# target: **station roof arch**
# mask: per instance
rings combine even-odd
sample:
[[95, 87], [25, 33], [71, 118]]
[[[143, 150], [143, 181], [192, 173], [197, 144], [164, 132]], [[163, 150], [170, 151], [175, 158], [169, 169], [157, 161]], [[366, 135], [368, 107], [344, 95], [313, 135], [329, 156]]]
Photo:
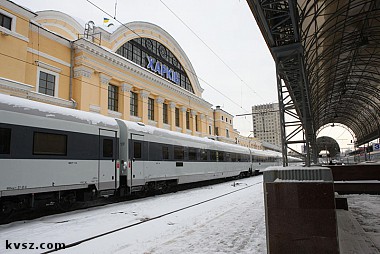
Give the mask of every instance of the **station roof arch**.
[[317, 154], [318, 154], [323, 150], [327, 150], [329, 153], [330, 157], [334, 157], [340, 154], [340, 147], [336, 140], [330, 137], [326, 136], [322, 136], [322, 137], [317, 138], [316, 142], [317, 144]]
[[[282, 0], [278, 1], [256, 0], [247, 0], [248, 3], [275, 61], [287, 66], [281, 77], [285, 82], [292, 98], [296, 102], [297, 112], [305, 121], [304, 128], [315, 137], [316, 131], [328, 123], [340, 123], [351, 129], [355, 134], [358, 145], [368, 142], [380, 136], [380, 18], [380, 1], [372, 0], [348, 0], [344, 1], [324, 0], [315, 1], [299, 0]], [[296, 89], [300, 81], [306, 98], [302, 98], [302, 94]]]

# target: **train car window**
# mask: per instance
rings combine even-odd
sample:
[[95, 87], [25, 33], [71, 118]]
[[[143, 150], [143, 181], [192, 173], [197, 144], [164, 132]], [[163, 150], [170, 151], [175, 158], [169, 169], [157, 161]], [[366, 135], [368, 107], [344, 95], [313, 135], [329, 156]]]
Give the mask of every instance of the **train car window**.
[[103, 157], [112, 158], [113, 156], [113, 140], [111, 139], [104, 139], [103, 142]]
[[219, 161], [223, 162], [224, 160], [224, 152], [219, 151], [218, 154], [218, 161]]
[[210, 151], [210, 160], [213, 161], [217, 161], [217, 152], [215, 151]]
[[236, 153], [231, 153], [231, 160], [232, 162], [236, 162], [237, 161], [237, 157]]
[[189, 148], [188, 152], [188, 156], [190, 161], [196, 161], [197, 159], [197, 152], [196, 148]]
[[[150, 161], [161, 161], [163, 159], [162, 150], [163, 145], [160, 143], [150, 142], [146, 142], [146, 146], [147, 144], [149, 148], [149, 156], [148, 156]], [[143, 156], [144, 158], [144, 153]], [[144, 159], [145, 161], [145, 158]]]
[[135, 141], [133, 145], [134, 156], [132, 156], [136, 159], [141, 159], [142, 157], [142, 144], [141, 142], [137, 142]]
[[184, 158], [184, 147], [176, 146], [174, 146], [174, 159], [177, 160], [183, 160]]
[[225, 154], [225, 160], [226, 162], [230, 162], [231, 160], [231, 154], [227, 152]]
[[67, 154], [67, 135], [58, 134], [46, 133], [38, 132], [34, 132], [33, 145], [33, 154], [38, 155], [57, 155], [66, 156]]
[[11, 134], [11, 129], [7, 128], [0, 128], [0, 154], [10, 154]]
[[162, 156], [163, 160], [168, 160], [169, 158], [169, 147], [167, 146], [162, 146]]
[[207, 161], [208, 157], [207, 159], [207, 150], [203, 149], [201, 149], [200, 156], [201, 156], [201, 160], [206, 161]]

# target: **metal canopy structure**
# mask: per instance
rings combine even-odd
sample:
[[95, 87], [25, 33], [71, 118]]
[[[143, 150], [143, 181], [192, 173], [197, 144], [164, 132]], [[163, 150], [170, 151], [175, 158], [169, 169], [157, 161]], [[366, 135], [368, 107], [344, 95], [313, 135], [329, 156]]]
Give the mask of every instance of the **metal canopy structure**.
[[[311, 154], [316, 161], [316, 131], [329, 123], [340, 123], [351, 129], [355, 134], [358, 145], [368, 142], [380, 136], [380, 1], [376, 0], [247, 0], [253, 14], [276, 63], [277, 73], [277, 80], [282, 128], [284, 166], [287, 165], [287, 151], [292, 143], [304, 143], [306, 148], [306, 163], [310, 164]], [[290, 126], [294, 126], [290, 136], [284, 131]], [[303, 138], [294, 140], [298, 133], [302, 133]], [[287, 115], [293, 116], [294, 121], [289, 121]]]

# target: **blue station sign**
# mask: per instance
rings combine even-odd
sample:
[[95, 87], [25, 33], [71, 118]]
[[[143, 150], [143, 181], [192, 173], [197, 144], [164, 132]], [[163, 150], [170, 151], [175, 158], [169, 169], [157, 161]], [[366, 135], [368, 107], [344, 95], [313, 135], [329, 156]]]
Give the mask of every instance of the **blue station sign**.
[[146, 68], [152, 71], [169, 80], [179, 85], [180, 81], [180, 77], [178, 72], [176, 72], [172, 69], [167, 66], [168, 65], [163, 64], [155, 59], [149, 56], [147, 56], [148, 62], [148, 64]]

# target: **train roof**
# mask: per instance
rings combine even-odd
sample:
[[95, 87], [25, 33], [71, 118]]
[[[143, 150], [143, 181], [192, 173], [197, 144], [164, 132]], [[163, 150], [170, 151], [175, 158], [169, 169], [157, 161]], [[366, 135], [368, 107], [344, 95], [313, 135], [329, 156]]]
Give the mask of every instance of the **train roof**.
[[80, 110], [66, 108], [49, 104], [34, 101], [26, 99], [3, 94], [0, 94], [0, 111], [2, 110], [7, 111], [50, 118], [63, 120], [105, 127], [118, 128], [117, 122], [113, 118], [104, 116], [96, 113], [82, 111]]
[[243, 152], [249, 154], [249, 148], [245, 147], [239, 145], [231, 144], [213, 140], [206, 137], [199, 137], [177, 132], [170, 131], [165, 129], [159, 128], [141, 123], [132, 122], [128, 121], [124, 121], [127, 126], [129, 130], [141, 133], [144, 133], [152, 135], [156, 137], [161, 137], [166, 138], [177, 141], [179, 145], [184, 145], [183, 141], [184, 142], [188, 142], [189, 146], [191, 143], [198, 144], [200, 143], [206, 146], [208, 146], [212, 149], [227, 149], [232, 152], [242, 153]]

